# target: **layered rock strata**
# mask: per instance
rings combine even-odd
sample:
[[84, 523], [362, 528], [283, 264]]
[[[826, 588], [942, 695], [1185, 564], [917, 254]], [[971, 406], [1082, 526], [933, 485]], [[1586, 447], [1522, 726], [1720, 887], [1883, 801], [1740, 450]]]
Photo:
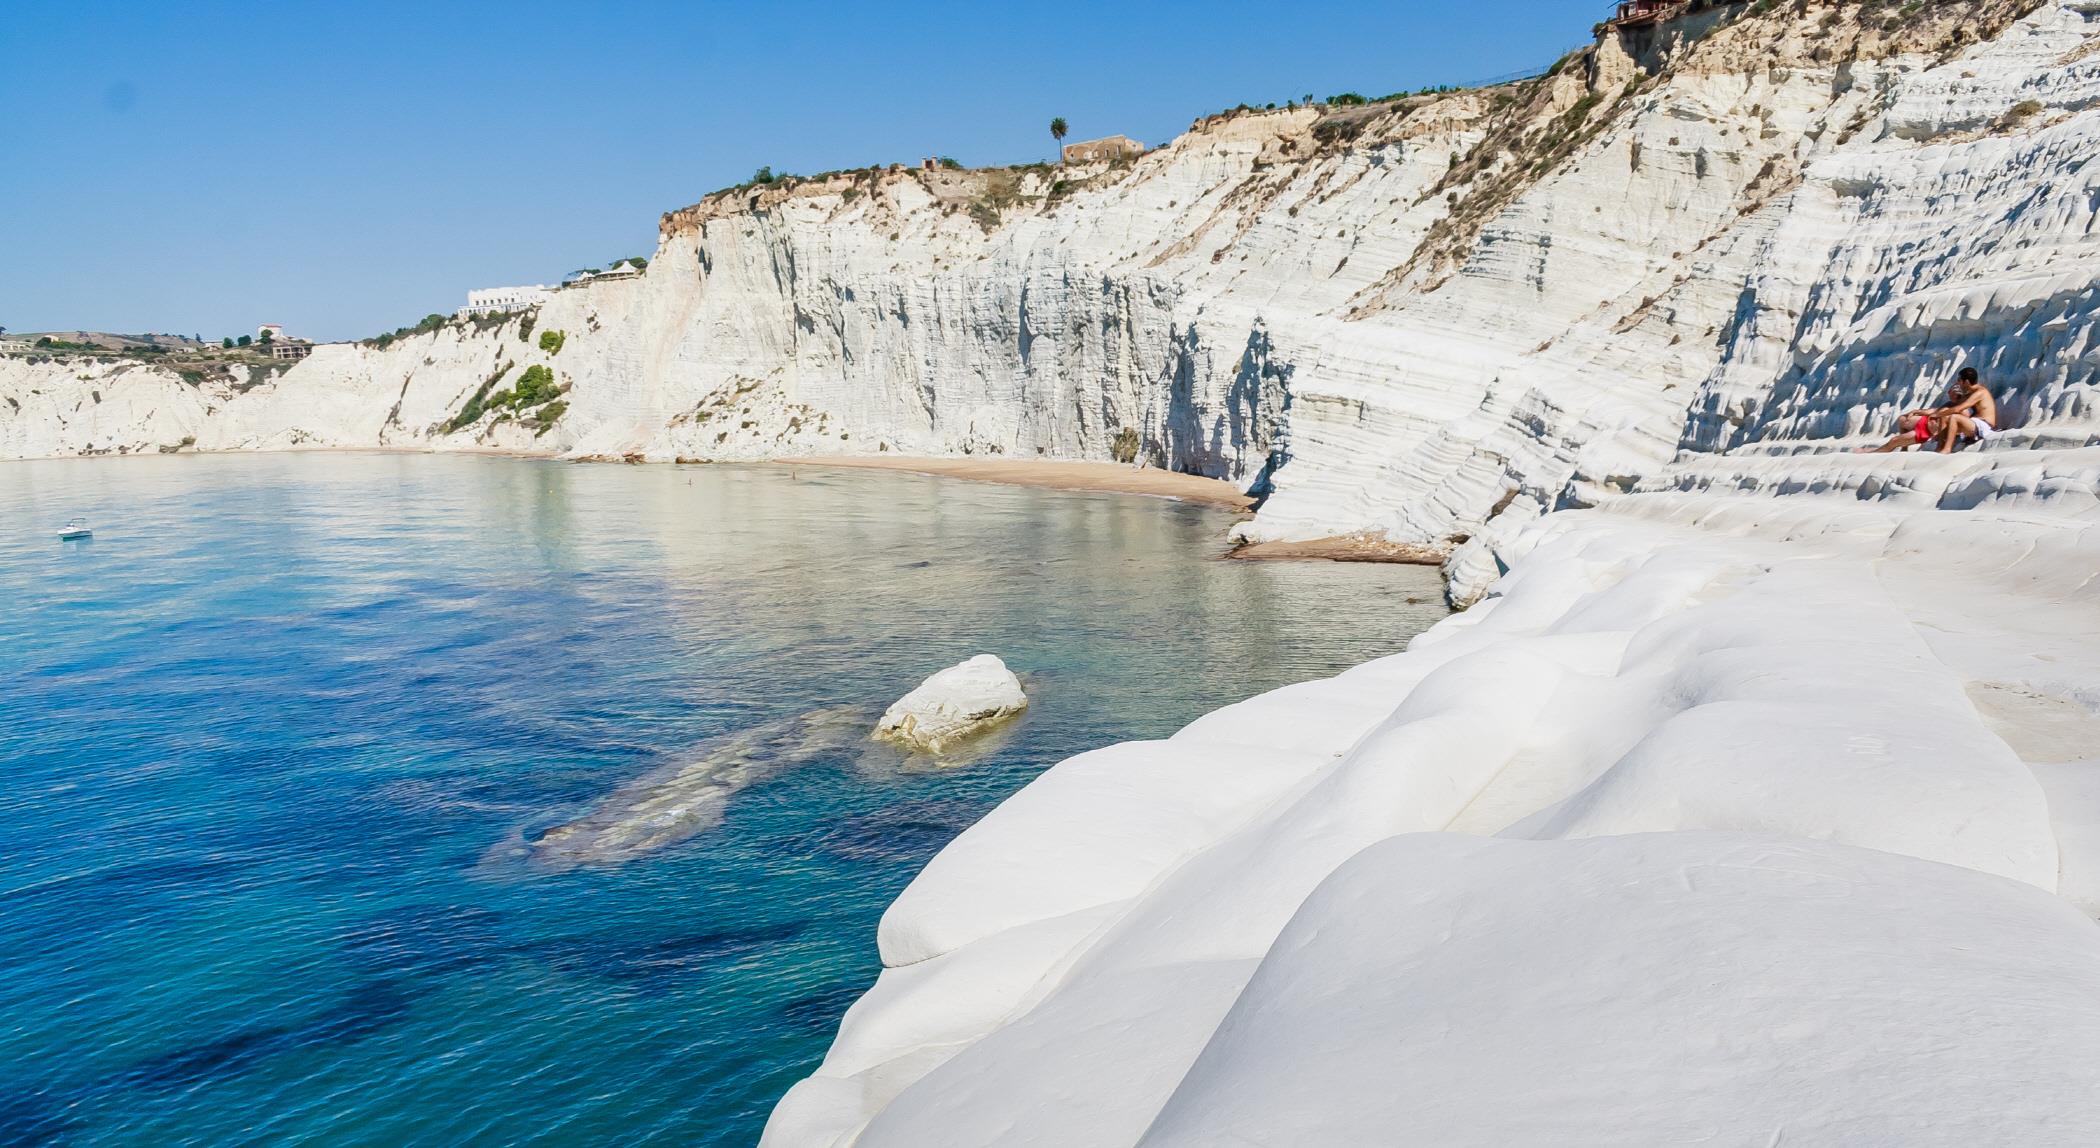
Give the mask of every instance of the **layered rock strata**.
[[[280, 376], [187, 380], [167, 370], [81, 361], [0, 360], [0, 453], [12, 456], [317, 446], [541, 451], [582, 457], [752, 458], [844, 452], [1129, 460], [1229, 479], [1266, 496], [1247, 541], [1365, 535], [1436, 552], [1635, 485], [1680, 453], [1777, 454], [1828, 450], [1883, 434], [1891, 415], [1940, 391], [1959, 365], [1978, 364], [2003, 393], [2011, 432], [1992, 449], [2077, 446], [2099, 439], [2099, 234], [2100, 70], [2093, 0], [1970, 0], [1924, 5], [1808, 2], [1769, 7], [1701, 4], [1662, 29], [1610, 33], [1536, 82], [1352, 108], [1299, 108], [1213, 116], [1136, 162], [1061, 169], [853, 172], [725, 192], [663, 218], [658, 253], [642, 278], [563, 290], [530, 317], [451, 326], [385, 347], [327, 346]], [[538, 365], [566, 388], [558, 407], [488, 404]]]

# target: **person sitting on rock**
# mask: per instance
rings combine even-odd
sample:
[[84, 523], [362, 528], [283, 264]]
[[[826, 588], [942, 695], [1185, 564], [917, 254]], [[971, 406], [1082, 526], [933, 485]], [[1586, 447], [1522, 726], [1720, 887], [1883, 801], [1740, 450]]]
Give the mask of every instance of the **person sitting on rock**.
[[[1973, 424], [1974, 418], [1967, 413], [1989, 404], [1984, 412], [1986, 421], [1995, 434], [1996, 407], [1989, 393], [1981, 387], [1975, 367], [1963, 367], [1954, 385], [1950, 386], [1946, 402], [1941, 406], [1908, 411], [1898, 418], [1898, 425], [1905, 427], [1880, 446], [1860, 449], [1860, 453], [1888, 453], [1931, 444], [1938, 438], [1950, 444], [1954, 437], [1976, 435], [1980, 429], [1969, 425], [1957, 429], [1953, 421], [1958, 410], [1965, 424]], [[1943, 445], [1940, 450], [1944, 452], [1951, 449], [1951, 445]], [[1973, 397], [1980, 392], [1983, 397], [1980, 402]]]
[[1981, 383], [1977, 370], [1972, 367], [1963, 367], [1950, 397], [1955, 401], [1949, 406], [1941, 409], [1939, 453], [1951, 453], [1959, 442], [1974, 441], [1980, 445], [1998, 433], [1999, 414], [1994, 395]]

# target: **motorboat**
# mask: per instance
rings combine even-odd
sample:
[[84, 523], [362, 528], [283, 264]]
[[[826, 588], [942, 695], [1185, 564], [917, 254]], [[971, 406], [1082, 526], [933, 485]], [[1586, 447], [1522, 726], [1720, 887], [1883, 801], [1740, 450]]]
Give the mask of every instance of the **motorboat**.
[[81, 519], [76, 518], [69, 521], [59, 532], [59, 540], [70, 540], [87, 539], [92, 537], [92, 529]]

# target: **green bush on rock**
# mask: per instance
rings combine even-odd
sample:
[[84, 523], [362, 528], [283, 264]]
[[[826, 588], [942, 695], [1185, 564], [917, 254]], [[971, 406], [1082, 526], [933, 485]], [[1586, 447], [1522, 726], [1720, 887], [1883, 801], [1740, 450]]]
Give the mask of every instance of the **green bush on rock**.
[[556, 400], [541, 407], [534, 415], [532, 420], [537, 426], [535, 437], [544, 435], [567, 410], [567, 402], [560, 400]]
[[490, 393], [495, 386], [512, 368], [513, 364], [507, 362], [486, 379], [476, 390], [459, 412], [441, 426], [442, 433], [451, 434], [478, 421], [489, 405]]
[[539, 405], [557, 398], [562, 392], [550, 367], [535, 365], [526, 369], [521, 375], [508, 404], [516, 409]]

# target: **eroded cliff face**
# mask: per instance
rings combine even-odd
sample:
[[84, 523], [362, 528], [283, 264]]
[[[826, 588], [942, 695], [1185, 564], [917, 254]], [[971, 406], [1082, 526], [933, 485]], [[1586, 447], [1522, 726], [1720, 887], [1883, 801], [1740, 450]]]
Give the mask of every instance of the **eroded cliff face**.
[[[1883, 432], [1893, 414], [1941, 390], [1961, 364], [1978, 364], [2000, 388], [2013, 429], [1993, 450], [2100, 441], [2100, 228], [2100, 54], [2100, 0], [1967, 0], [1918, 6], [1803, 1], [1765, 12], [1715, 5], [1657, 30], [1608, 36], [1541, 81], [1360, 108], [1226, 114], [1128, 165], [954, 172], [867, 171], [723, 193], [664, 217], [658, 254], [643, 278], [561, 291], [530, 320], [448, 328], [385, 348], [325, 347], [279, 379], [191, 382], [146, 367], [0, 361], [0, 450], [12, 456], [195, 449], [391, 446], [722, 459], [870, 452], [1137, 460], [1240, 482], [1268, 495], [1246, 538], [1289, 539], [1365, 531], [1487, 562], [1494, 542], [1550, 508], [1586, 505], [1697, 454], [1828, 451]], [[510, 389], [535, 364], [569, 387], [557, 419], [501, 408], [461, 422], [471, 398]], [[550, 329], [567, 339], [551, 356], [535, 340]]]

